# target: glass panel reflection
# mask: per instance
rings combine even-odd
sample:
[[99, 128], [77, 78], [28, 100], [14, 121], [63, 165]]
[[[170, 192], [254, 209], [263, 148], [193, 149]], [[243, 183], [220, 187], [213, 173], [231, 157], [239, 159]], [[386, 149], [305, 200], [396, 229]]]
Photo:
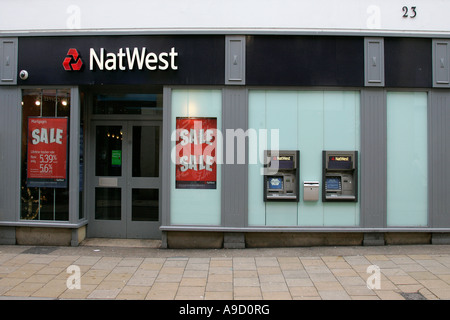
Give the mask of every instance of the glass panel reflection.
[[132, 189], [132, 221], [159, 221], [159, 189]]
[[123, 132], [121, 126], [97, 126], [96, 129], [96, 176], [121, 176], [122, 168], [122, 138]]
[[95, 219], [100, 220], [121, 220], [121, 188], [95, 188]]
[[94, 114], [132, 114], [162, 116], [162, 94], [157, 93], [155, 94], [102, 94], [94, 96]]
[[159, 126], [133, 126], [133, 150], [132, 173], [133, 177], [159, 177]]

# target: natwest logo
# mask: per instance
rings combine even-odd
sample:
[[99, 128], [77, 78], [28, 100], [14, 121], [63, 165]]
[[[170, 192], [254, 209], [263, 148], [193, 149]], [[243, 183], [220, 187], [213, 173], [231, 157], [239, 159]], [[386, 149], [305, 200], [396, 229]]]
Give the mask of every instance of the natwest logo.
[[71, 47], [68, 51], [67, 56], [64, 60], [63, 62], [63, 66], [66, 71], [78, 71], [82, 69], [83, 63], [77, 50]]
[[[104, 48], [100, 48], [97, 52], [94, 48], [89, 48], [89, 70], [112, 71], [123, 71], [136, 69], [153, 71], [158, 70], [178, 70], [177, 60], [178, 54], [174, 46], [168, 51], [158, 52], [158, 53], [150, 51], [145, 47], [139, 48], [135, 47], [133, 48], [121, 48], [116, 52], [107, 52]], [[77, 71], [81, 70], [83, 63], [76, 48], [70, 48], [63, 62], [63, 66], [66, 71]]]

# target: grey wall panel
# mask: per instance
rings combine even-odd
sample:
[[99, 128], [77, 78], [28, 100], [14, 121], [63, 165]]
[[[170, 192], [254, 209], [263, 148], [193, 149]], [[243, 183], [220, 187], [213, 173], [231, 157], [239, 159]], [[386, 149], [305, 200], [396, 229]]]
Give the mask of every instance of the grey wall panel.
[[361, 226], [369, 228], [381, 227], [385, 227], [386, 213], [386, 176], [387, 172], [386, 159], [387, 158], [386, 104], [385, 93], [383, 89], [367, 89], [362, 91], [361, 99], [361, 154], [360, 158], [361, 192], [360, 200], [361, 202]]
[[17, 45], [17, 38], [0, 38], [0, 85], [15, 85], [17, 82], [17, 52], [18, 54]]
[[442, 87], [449, 88], [450, 86], [450, 40], [441, 39], [437, 40], [433, 40], [433, 87]]
[[[245, 145], [239, 145], [238, 140], [234, 138], [237, 129], [246, 132], [248, 126], [247, 97], [247, 90], [243, 89], [232, 89], [226, 88], [223, 93], [223, 115], [222, 124], [224, 139], [224, 162], [222, 169], [222, 225], [228, 227], [242, 227], [246, 225], [247, 218], [248, 180], [248, 169], [246, 164]], [[234, 141], [233, 148], [229, 148], [232, 146], [231, 140]]]
[[20, 106], [21, 98], [21, 91], [16, 87], [5, 87], [0, 87], [0, 180], [0, 221], [16, 221], [18, 217], [20, 190], [20, 161], [21, 131], [21, 110]]
[[245, 85], [245, 57], [246, 59], [245, 51], [246, 41], [245, 36], [227, 36], [226, 39], [225, 69], [225, 84], [230, 85]]
[[385, 81], [384, 80], [384, 45], [383, 38], [365, 38], [365, 86], [384, 86]]
[[79, 220], [79, 209], [80, 201], [79, 203], [80, 177], [80, 138], [80, 106], [79, 91], [77, 87], [71, 89], [70, 127], [69, 157], [69, 213], [70, 211], [69, 221], [75, 223]]
[[450, 227], [450, 199], [449, 195], [450, 189], [448, 181], [450, 180], [450, 125], [450, 92], [437, 90], [431, 93], [430, 120], [430, 127], [429, 150], [430, 154], [429, 181], [429, 207], [431, 223], [430, 226], [439, 228]]
[[170, 172], [171, 150], [171, 120], [171, 110], [172, 100], [171, 98], [172, 90], [166, 86], [163, 91], [163, 118], [162, 141], [163, 141], [162, 148], [162, 166], [161, 175], [162, 173], [161, 188], [161, 224], [162, 226], [166, 226], [170, 224], [170, 182], [171, 176]]

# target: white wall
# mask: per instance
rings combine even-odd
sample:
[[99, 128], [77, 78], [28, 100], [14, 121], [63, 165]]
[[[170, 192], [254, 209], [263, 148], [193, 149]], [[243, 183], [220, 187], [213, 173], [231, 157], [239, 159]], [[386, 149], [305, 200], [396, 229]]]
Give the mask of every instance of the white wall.
[[[206, 33], [244, 33], [248, 34], [261, 33], [313, 33], [317, 32], [370, 34], [375, 33], [424, 35], [431, 34], [435, 36], [450, 36], [450, 0], [416, 0], [412, 1], [398, 0], [265, 0], [124, 0], [1, 0], [0, 21], [0, 34], [9, 35], [19, 32], [85, 32], [116, 31], [175, 33], [183, 32]], [[409, 7], [409, 16], [414, 15], [410, 6], [416, 6], [416, 18], [404, 18], [402, 9], [405, 5]]]

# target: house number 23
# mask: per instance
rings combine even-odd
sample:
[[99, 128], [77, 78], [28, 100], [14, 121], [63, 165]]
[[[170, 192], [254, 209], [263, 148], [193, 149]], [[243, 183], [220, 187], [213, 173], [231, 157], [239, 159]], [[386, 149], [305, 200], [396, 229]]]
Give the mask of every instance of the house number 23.
[[[409, 8], [407, 6], [403, 6], [402, 10], [404, 14], [403, 15], [404, 18], [410, 17], [411, 18], [415, 18], [417, 16], [416, 7], [417, 6], [413, 6]], [[411, 11], [411, 13], [408, 12]]]

